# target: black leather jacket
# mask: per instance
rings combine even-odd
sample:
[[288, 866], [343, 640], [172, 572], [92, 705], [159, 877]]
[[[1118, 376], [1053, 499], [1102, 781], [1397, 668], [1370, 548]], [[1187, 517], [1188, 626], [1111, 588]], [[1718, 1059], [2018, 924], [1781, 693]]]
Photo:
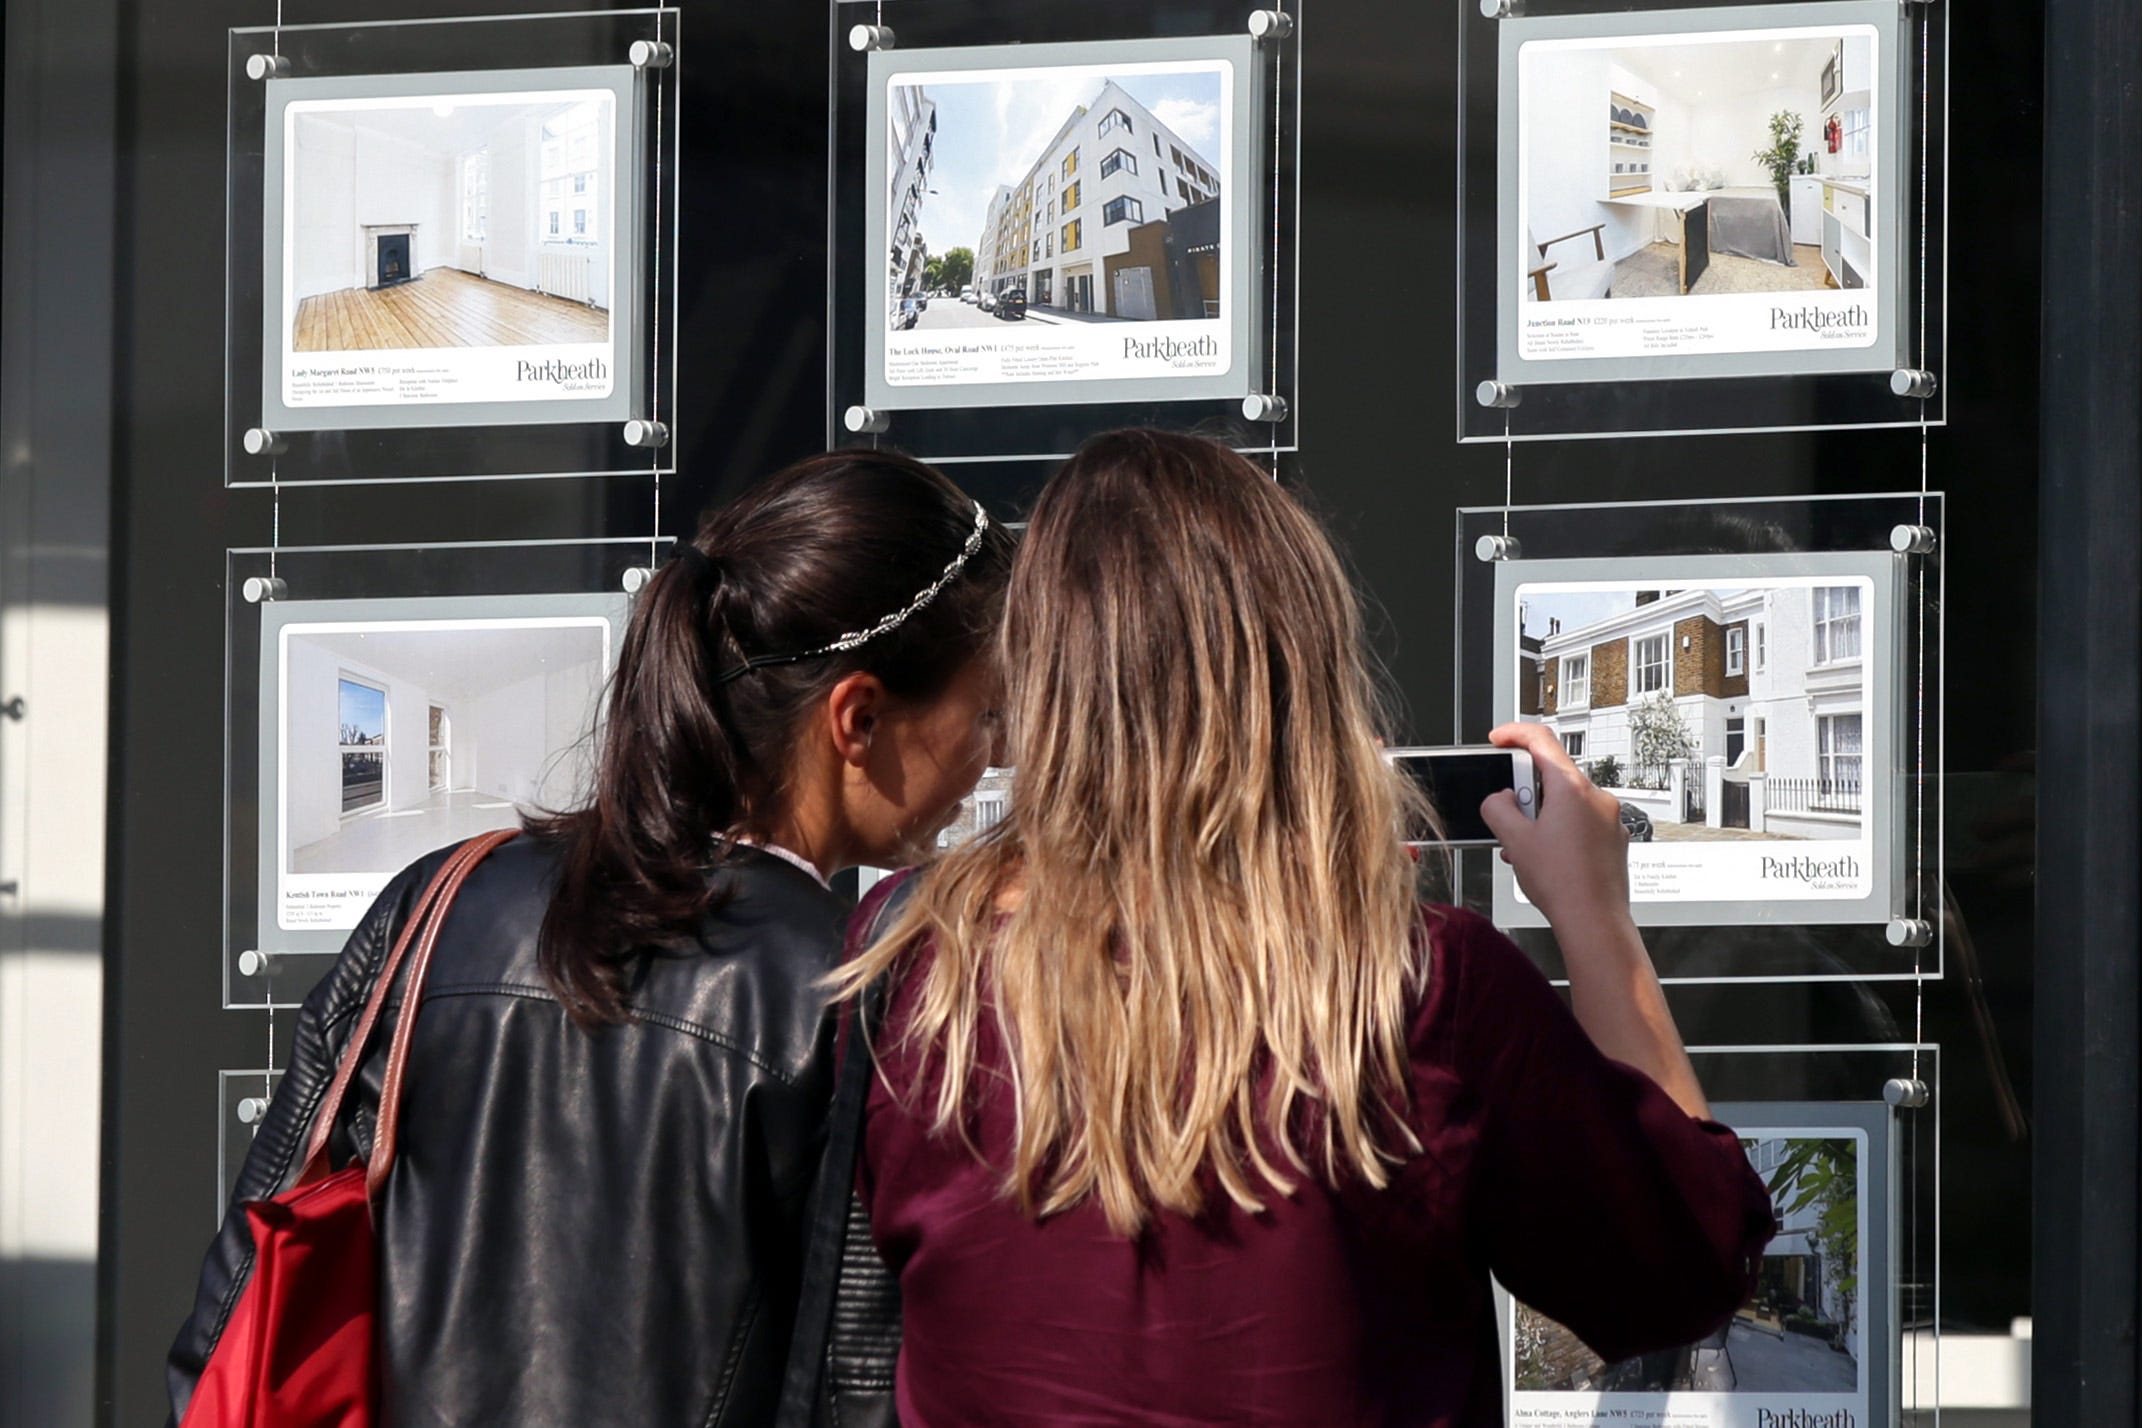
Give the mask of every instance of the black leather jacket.
[[[644, 958], [631, 997], [635, 1020], [589, 1033], [574, 1027], [537, 972], [536, 935], [552, 880], [553, 850], [525, 836], [497, 851], [468, 879], [435, 951], [410, 1057], [395, 1166], [378, 1212], [384, 1421], [398, 1425], [558, 1425], [562, 1428], [764, 1425], [775, 1419], [801, 1270], [804, 1209], [816, 1176], [832, 1082], [832, 1039], [817, 978], [839, 959], [847, 903], [797, 867], [748, 849], [720, 871], [733, 893], [706, 921], [699, 948]], [[402, 873], [381, 897], [301, 1011], [291, 1060], [253, 1144], [224, 1224], [205, 1262], [193, 1313], [168, 1356], [173, 1415], [180, 1417], [253, 1263], [241, 1202], [275, 1195], [294, 1180], [307, 1131], [387, 948], [443, 851]], [[395, 1002], [391, 1004], [333, 1138], [336, 1165], [369, 1146]], [[883, 1411], [891, 1367], [883, 1344], [862, 1373]]]

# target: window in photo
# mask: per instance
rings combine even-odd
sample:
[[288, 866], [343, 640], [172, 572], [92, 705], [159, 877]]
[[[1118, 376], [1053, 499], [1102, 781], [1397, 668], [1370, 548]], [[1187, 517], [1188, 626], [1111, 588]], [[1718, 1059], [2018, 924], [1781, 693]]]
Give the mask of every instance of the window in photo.
[[1584, 755], [1586, 739], [1583, 732], [1574, 731], [1563, 734], [1562, 741], [1566, 752], [1574, 759], [1579, 759]]
[[1746, 672], [1746, 649], [1747, 633], [1745, 628], [1735, 627], [1726, 631], [1726, 672], [1728, 676], [1740, 676]]
[[487, 149], [479, 149], [465, 156], [462, 163], [463, 195], [463, 236], [465, 241], [480, 244], [488, 239], [488, 197], [489, 155]]
[[1141, 202], [1135, 198], [1124, 196], [1112, 200], [1104, 206], [1104, 225], [1111, 225], [1124, 222], [1138, 223], [1143, 222], [1143, 210]]
[[1562, 680], [1559, 704], [1565, 708], [1585, 706], [1589, 701], [1589, 654], [1564, 656], [1561, 661]]
[[1819, 742], [1819, 763], [1823, 794], [1827, 797], [1850, 797], [1855, 803], [1862, 777], [1862, 715], [1858, 713], [1823, 716], [1818, 720]]
[[1126, 133], [1134, 132], [1130, 117], [1120, 109], [1114, 109], [1101, 122], [1099, 133], [1104, 137], [1119, 131]]
[[1075, 148], [1062, 160], [1061, 171], [1064, 178], [1068, 183], [1078, 171], [1079, 165], [1079, 151]]
[[1073, 220], [1062, 227], [1063, 250], [1067, 253], [1077, 251], [1082, 245], [1082, 220]]
[[1081, 202], [1082, 186], [1078, 181], [1066, 184], [1063, 194], [1063, 209], [1068, 212], [1079, 207]]
[[588, 194], [600, 157], [598, 105], [590, 101], [575, 105], [545, 123], [540, 153], [540, 188], [551, 235], [561, 236], [562, 217], [570, 205], [576, 210], [567, 241], [577, 244], [590, 242], [590, 210], [575, 196]]
[[341, 813], [346, 817], [381, 806], [385, 802], [387, 747], [387, 698], [385, 689], [344, 675], [338, 682]]
[[1667, 637], [1664, 633], [1636, 638], [1632, 643], [1633, 690], [1640, 695], [1663, 691], [1668, 685]]
[[1138, 171], [1135, 157], [1124, 150], [1119, 148], [1107, 155], [1102, 162], [1099, 175], [1104, 178], [1109, 177], [1119, 171], [1126, 171], [1132, 175], [1136, 175]]
[[1754, 668], [1759, 674], [1767, 669], [1767, 626], [1760, 622], [1753, 625], [1754, 635]]
[[1813, 593], [1814, 611], [1814, 662], [1819, 665], [1860, 658], [1861, 651], [1860, 626], [1860, 589], [1855, 586], [1817, 588]]

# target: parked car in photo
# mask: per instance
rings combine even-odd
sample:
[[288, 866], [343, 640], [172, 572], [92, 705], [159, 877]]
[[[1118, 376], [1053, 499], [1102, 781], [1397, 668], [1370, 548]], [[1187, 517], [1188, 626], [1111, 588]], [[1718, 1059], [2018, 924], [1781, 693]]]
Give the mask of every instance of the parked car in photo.
[[994, 313], [998, 318], [1007, 320], [1024, 319], [1027, 314], [1027, 300], [1025, 292], [1019, 289], [1012, 289], [997, 297]]
[[978, 298], [978, 306], [982, 312], [995, 312], [998, 299], [996, 294], [984, 291]]
[[899, 300], [896, 304], [892, 315], [891, 326], [892, 330], [901, 331], [912, 329], [917, 323], [924, 304], [920, 298], [909, 297]]
[[976, 290], [971, 283], [962, 288], [959, 297], [961, 302], [967, 304], [975, 304], [977, 300]]
[[1650, 842], [1654, 840], [1654, 828], [1650, 816], [1641, 807], [1623, 800], [1618, 804], [1620, 821], [1631, 842]]

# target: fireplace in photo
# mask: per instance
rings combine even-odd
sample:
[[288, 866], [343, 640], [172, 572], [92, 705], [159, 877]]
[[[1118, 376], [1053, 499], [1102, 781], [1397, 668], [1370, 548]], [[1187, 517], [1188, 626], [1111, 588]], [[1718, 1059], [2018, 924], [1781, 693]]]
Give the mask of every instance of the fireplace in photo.
[[399, 225], [366, 225], [363, 230], [367, 258], [363, 270], [367, 288], [375, 290], [394, 286], [412, 280], [416, 275], [417, 226], [413, 224]]
[[411, 237], [407, 234], [383, 235], [378, 243], [378, 258], [376, 272], [376, 286], [385, 287], [407, 280], [410, 275], [409, 249]]

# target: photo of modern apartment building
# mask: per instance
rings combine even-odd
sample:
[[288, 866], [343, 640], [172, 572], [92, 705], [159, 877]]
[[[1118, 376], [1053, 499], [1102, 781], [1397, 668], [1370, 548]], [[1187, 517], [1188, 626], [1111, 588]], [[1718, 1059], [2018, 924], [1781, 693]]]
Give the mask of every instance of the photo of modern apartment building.
[[995, 294], [1021, 290], [1032, 306], [1127, 319], [1192, 319], [1219, 316], [1219, 168], [1116, 81], [1108, 79], [1089, 102], [1074, 109], [1000, 204], [994, 204], [977, 247], [977, 285]]
[[1569, 752], [1604, 784], [1623, 790], [1652, 816], [1661, 839], [1715, 837], [1858, 839], [1864, 830], [1863, 763], [1869, 706], [1862, 626], [1866, 592], [1861, 584], [1565, 591], [1534, 587], [1521, 598], [1519, 717], [1552, 726]]

